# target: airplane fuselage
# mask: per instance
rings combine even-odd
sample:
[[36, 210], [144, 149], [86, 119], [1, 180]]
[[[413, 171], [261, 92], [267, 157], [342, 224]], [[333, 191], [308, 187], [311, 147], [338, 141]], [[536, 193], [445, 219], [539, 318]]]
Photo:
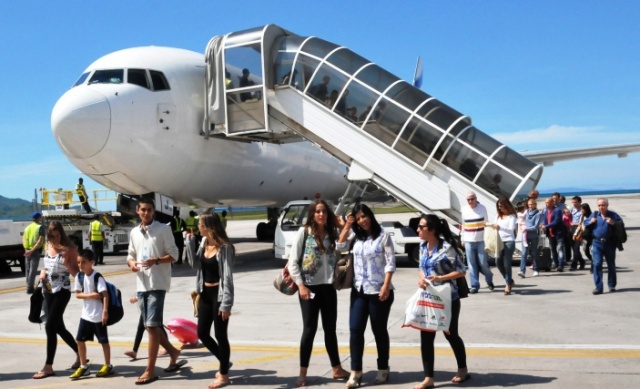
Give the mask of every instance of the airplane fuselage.
[[224, 137], [203, 137], [202, 132], [205, 66], [202, 54], [180, 49], [161, 47], [141, 47], [118, 51], [100, 58], [88, 67], [79, 81], [59, 99], [52, 112], [52, 129], [58, 144], [75, 166], [96, 181], [112, 189], [129, 194], [160, 193], [184, 204], [209, 205], [281, 205], [292, 199], [312, 197], [317, 193], [330, 200], [341, 196], [347, 184], [345, 179], [346, 167], [307, 141], [279, 144], [235, 141]]

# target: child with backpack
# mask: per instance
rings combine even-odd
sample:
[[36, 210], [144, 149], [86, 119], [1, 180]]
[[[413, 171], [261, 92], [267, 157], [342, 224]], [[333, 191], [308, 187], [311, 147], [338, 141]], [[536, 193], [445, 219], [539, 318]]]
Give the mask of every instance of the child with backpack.
[[110, 363], [110, 346], [108, 341], [107, 324], [109, 317], [109, 293], [105, 279], [93, 269], [95, 255], [89, 248], [80, 252], [78, 256], [78, 263], [80, 270], [75, 280], [76, 297], [83, 300], [83, 308], [77, 335], [78, 352], [81, 366], [69, 377], [74, 380], [90, 374], [87, 358], [86, 341], [94, 341], [94, 335], [102, 346], [105, 359], [105, 363], [96, 375], [98, 377], [107, 377], [113, 373], [113, 367]]

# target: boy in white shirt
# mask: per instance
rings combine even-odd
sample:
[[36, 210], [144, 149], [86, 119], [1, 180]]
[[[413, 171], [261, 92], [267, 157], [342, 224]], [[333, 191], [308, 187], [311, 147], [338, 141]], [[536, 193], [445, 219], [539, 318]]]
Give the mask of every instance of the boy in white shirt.
[[94, 335], [102, 346], [105, 359], [105, 363], [96, 375], [98, 377], [105, 377], [113, 374], [113, 367], [110, 363], [110, 346], [108, 340], [107, 328], [109, 297], [105, 279], [101, 276], [97, 279], [97, 286], [95, 283], [96, 273], [93, 267], [95, 257], [91, 250], [85, 249], [80, 252], [78, 256], [79, 273], [75, 280], [76, 298], [84, 300], [82, 313], [77, 335], [78, 353], [81, 366], [70, 377], [73, 381], [90, 374], [86, 354], [86, 341], [94, 341]]

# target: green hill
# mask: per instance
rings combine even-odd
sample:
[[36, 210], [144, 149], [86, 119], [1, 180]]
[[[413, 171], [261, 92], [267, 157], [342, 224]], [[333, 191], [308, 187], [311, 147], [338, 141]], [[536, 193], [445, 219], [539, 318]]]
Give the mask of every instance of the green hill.
[[33, 211], [32, 203], [28, 201], [21, 199], [11, 199], [1, 196], [0, 197], [0, 219], [28, 220], [31, 218]]

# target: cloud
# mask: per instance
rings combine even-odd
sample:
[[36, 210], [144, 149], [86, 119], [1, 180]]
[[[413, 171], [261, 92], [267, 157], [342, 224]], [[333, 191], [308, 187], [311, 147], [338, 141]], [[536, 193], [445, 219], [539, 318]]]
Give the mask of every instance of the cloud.
[[545, 151], [557, 149], [577, 148], [593, 146], [601, 146], [632, 143], [640, 142], [640, 136], [636, 133], [614, 131], [604, 126], [587, 126], [583, 127], [575, 126], [563, 126], [554, 124], [549, 127], [525, 130], [508, 133], [499, 133], [491, 134], [492, 137], [518, 151]]

